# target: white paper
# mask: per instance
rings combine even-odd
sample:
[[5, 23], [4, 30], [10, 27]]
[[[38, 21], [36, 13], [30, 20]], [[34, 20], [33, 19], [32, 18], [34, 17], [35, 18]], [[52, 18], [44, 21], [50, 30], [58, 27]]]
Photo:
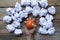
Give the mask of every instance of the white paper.
[[9, 23], [12, 21], [12, 20], [10, 16], [4, 16], [3, 19], [4, 22]]
[[48, 1], [46, 0], [41, 0], [39, 1], [38, 1], [41, 7], [46, 8], [48, 5]]
[[37, 6], [38, 4], [38, 0], [31, 0], [31, 4], [32, 8], [33, 6]]
[[42, 16], [39, 20], [39, 24], [42, 26], [46, 25], [46, 19], [43, 17]]
[[29, 13], [28, 14], [32, 13], [33, 9], [32, 11], [32, 7], [28, 6], [26, 6], [25, 10], [27, 10], [25, 11]]
[[31, 1], [29, 0], [21, 0], [21, 5], [28, 6], [29, 6]]
[[42, 28], [43, 27], [40, 27], [38, 32], [42, 34], [47, 34], [47, 30]]
[[52, 6], [48, 8], [48, 12], [53, 15], [55, 14], [56, 10], [54, 6]]
[[47, 10], [43, 8], [40, 10], [39, 16], [41, 17], [42, 16], [46, 16], [47, 14]]
[[53, 16], [49, 14], [47, 14], [45, 18], [46, 18], [47, 21], [52, 21], [53, 20]]
[[48, 30], [48, 34], [51, 35], [55, 33], [55, 28], [53, 27], [49, 29]]
[[21, 3], [16, 2], [15, 7], [16, 12], [23, 10], [22, 9], [22, 8], [20, 4]]
[[7, 15], [11, 15], [11, 12], [12, 8], [7, 8], [6, 10], [7, 14], [6, 12]]
[[15, 29], [16, 28], [11, 25], [9, 23], [6, 27], [6, 28], [9, 32], [13, 32]]
[[40, 12], [40, 7], [38, 6], [34, 6], [33, 9], [33, 13], [32, 11], [33, 16], [37, 16]]
[[47, 24], [43, 26], [43, 28], [48, 29], [52, 27], [53, 27], [53, 23], [49, 21], [48, 21], [45, 23]]
[[19, 22], [18, 21], [14, 21], [12, 24], [13, 27], [17, 28], [21, 28], [21, 26]]
[[19, 35], [22, 34], [22, 30], [20, 29], [15, 29], [14, 33], [15, 35]]
[[28, 16], [28, 12], [27, 14], [26, 10], [22, 10], [24, 11], [21, 11], [20, 16], [21, 18], [25, 17], [26, 19]]

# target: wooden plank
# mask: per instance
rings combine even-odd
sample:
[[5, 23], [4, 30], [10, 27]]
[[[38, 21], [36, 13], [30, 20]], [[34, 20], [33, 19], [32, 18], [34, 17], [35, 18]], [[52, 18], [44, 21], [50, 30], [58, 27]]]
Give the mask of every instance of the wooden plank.
[[[60, 40], [60, 32], [57, 32], [54, 35], [41, 35], [39, 33], [35, 33], [35, 35], [34, 35], [34, 40]], [[22, 36], [19, 37], [16, 37], [14, 34], [8, 33], [4, 29], [0, 29], [0, 30], [4, 30], [4, 31], [2, 31], [3, 33], [0, 32], [0, 38], [1, 40], [4, 40], [4, 38], [6, 38], [6, 40], [9, 39], [9, 40], [12, 40], [12, 39], [15, 40], [16, 39], [16, 40], [18, 39], [19, 40], [19, 39], [22, 40], [22, 39], [25, 40], [26, 39], [26, 36], [24, 35], [24, 32]], [[4, 32], [5, 31], [5, 32]]]
[[11, 35], [6, 35], [4, 36], [0, 35], [0, 40], [18, 40], [18, 38]]
[[[60, 33], [54, 33], [56, 34], [51, 36], [47, 35], [41, 35], [37, 33], [36, 35], [35, 33], [34, 40], [60, 40]], [[17, 37], [13, 35], [0, 35], [0, 39], [3, 40], [25, 40], [27, 38], [25, 36], [21, 37], [22, 36], [18, 37]]]
[[[21, 0], [0, 0], [0, 7], [11, 7], [9, 6], [14, 7], [15, 3], [17, 2], [21, 2]], [[60, 5], [60, 0], [48, 0], [49, 5]]]
[[20, 2], [22, 0], [0, 0], [0, 7], [7, 7], [14, 6], [16, 2]]
[[48, 0], [49, 5], [56, 5], [56, 6], [60, 5], [60, 0]]
[[0, 8], [0, 20], [3, 20], [3, 18], [6, 14], [6, 8]]
[[6, 23], [5, 23], [2, 21], [0, 21], [0, 29], [3, 28], [1, 29], [6, 28]]
[[[6, 16], [6, 8], [0, 8], [0, 20], [3, 20], [3, 17]], [[54, 15], [54, 19], [60, 19], [60, 6], [56, 6], [56, 14]]]
[[41, 35], [37, 33], [36, 33], [34, 37], [35, 39], [33, 40], [60, 40], [60, 33], [56, 33], [53, 35]]

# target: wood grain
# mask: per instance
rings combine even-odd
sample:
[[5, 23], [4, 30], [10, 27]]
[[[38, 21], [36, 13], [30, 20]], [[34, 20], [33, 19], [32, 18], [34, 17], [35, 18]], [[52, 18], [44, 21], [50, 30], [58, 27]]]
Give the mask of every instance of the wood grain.
[[56, 33], [53, 35], [41, 35], [37, 33], [36, 33], [34, 38], [36, 38], [33, 40], [60, 40], [60, 33]]
[[[4, 31], [2, 31], [2, 33], [0, 33], [0, 38], [1, 40], [4, 40], [4, 38], [6, 38], [6, 40], [9, 39], [9, 40], [12, 40], [13, 39], [13, 40], [17, 40], [18, 39], [18, 40], [25, 40], [26, 39], [26, 37], [23, 32], [23, 35], [18, 37], [13, 34], [13, 33], [10, 33], [6, 31], [5, 29], [0, 29], [0, 30], [4, 30]], [[34, 35], [34, 40], [60, 40], [60, 32], [55, 32], [55, 34], [54, 35], [42, 35], [38, 33], [35, 33], [35, 35]], [[1, 32], [1, 31], [0, 32]], [[5, 31], [5, 32], [4, 31]], [[4, 33], [3, 33], [4, 32]]]
[[0, 7], [13, 7], [17, 1], [18, 2], [20, 3], [20, 0], [0, 0]]
[[[18, 2], [19, 2], [20, 4], [21, 0], [0, 0], [0, 7], [14, 7], [15, 3]], [[48, 0], [49, 5], [60, 5], [60, 0]]]
[[[23, 35], [19, 37], [15, 36], [13, 33], [9, 33], [5, 27], [6, 25], [7, 24], [3, 22], [3, 17], [6, 16], [6, 8], [10, 7], [14, 7], [16, 2], [19, 2], [20, 4], [21, 0], [0, 0], [0, 40], [25, 40], [26, 38], [24, 30], [24, 28], [22, 29], [23, 31]], [[60, 0], [48, 0], [49, 6], [50, 6], [54, 5], [56, 8], [56, 14], [54, 16], [54, 21], [53, 19], [54, 26], [56, 30], [55, 34], [53, 35], [41, 35], [37, 33], [37, 31], [36, 32], [34, 36], [34, 40], [60, 40]], [[37, 28], [38, 31], [38, 28], [41, 26], [37, 25], [38, 27]], [[37, 23], [38, 24], [38, 20], [37, 21], [36, 19]], [[37, 17], [37, 19], [38, 19], [38, 18]], [[24, 26], [24, 25], [23, 24], [23, 26]]]

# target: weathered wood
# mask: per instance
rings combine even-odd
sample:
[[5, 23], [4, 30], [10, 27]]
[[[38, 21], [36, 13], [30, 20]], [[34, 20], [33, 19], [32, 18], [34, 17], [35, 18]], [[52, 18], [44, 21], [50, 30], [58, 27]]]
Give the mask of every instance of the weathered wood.
[[11, 35], [7, 35], [9, 36], [5, 35], [5, 36], [0, 35], [0, 40], [18, 40], [18, 38]]
[[[6, 16], [6, 8], [0, 8], [0, 20], [3, 20], [3, 17]], [[56, 6], [56, 14], [54, 15], [54, 19], [60, 19], [60, 6]]]
[[[15, 3], [18, 2], [19, 2], [20, 4], [21, 0], [0, 0], [0, 7], [14, 7]], [[48, 0], [49, 5], [60, 5], [60, 0]]]
[[[20, 39], [20, 40], [25, 40], [26, 39], [26, 37], [23, 32], [23, 36], [17, 37], [13, 34], [12, 33], [7, 33], [7, 31], [5, 31], [5, 29], [0, 29], [0, 30], [4, 30], [4, 31], [2, 31], [2, 33], [0, 33], [0, 38], [1, 40], [4, 40], [4, 38], [6, 38], [6, 40], [9, 39], [9, 40], [15, 40], [16, 39], [16, 40], [18, 39], [19, 40]], [[54, 35], [40, 35], [39, 33], [35, 33], [35, 35], [34, 35], [34, 40], [60, 40], [60, 32], [57, 32]], [[0, 31], [1, 32], [1, 31]], [[5, 31], [5, 32], [4, 32]]]
[[2, 21], [0, 21], [0, 29], [3, 28], [7, 28], [4, 26], [7, 26], [5, 25], [7, 24]]
[[12, 6], [13, 7], [17, 1], [18, 2], [20, 3], [20, 0], [0, 0], [0, 7], [8, 7]]
[[3, 20], [3, 18], [6, 14], [6, 8], [0, 8], [0, 20]]
[[35, 39], [33, 40], [60, 40], [60, 33], [56, 33], [53, 35], [41, 35], [37, 33], [36, 33], [34, 37]]

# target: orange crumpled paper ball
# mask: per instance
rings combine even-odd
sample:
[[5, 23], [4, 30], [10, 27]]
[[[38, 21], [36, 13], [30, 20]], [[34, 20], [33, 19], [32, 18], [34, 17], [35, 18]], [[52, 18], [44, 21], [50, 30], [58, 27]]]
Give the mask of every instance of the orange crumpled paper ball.
[[29, 18], [26, 20], [26, 24], [25, 24], [28, 29], [32, 29], [33, 28], [33, 24], [35, 24], [35, 20], [33, 18]]

